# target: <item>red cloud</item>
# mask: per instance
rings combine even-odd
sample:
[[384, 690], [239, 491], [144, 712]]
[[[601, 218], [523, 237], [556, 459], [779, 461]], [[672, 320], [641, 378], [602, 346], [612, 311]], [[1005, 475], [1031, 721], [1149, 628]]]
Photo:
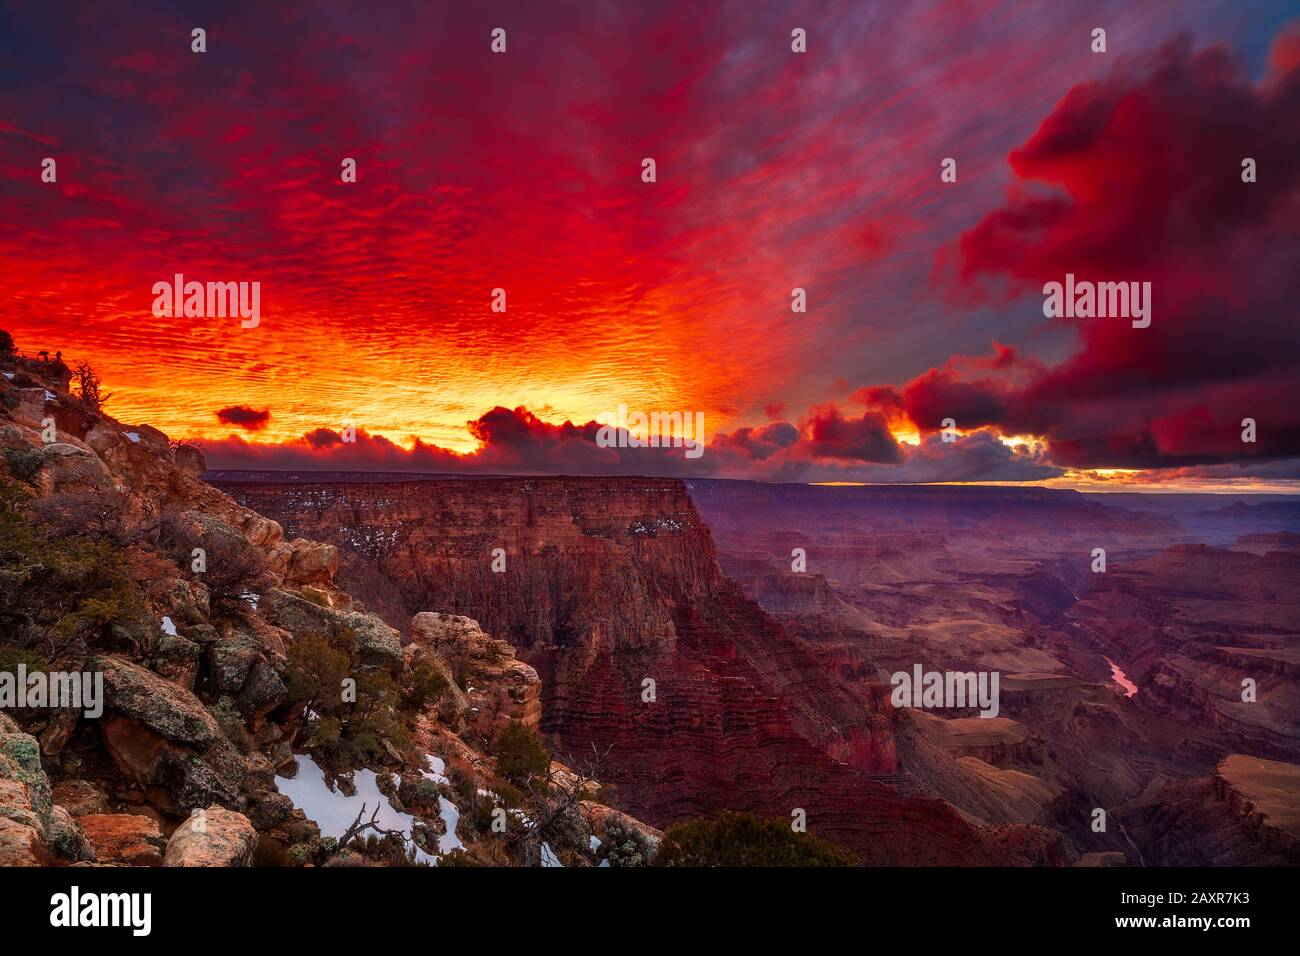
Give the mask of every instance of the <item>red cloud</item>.
[[[868, 406], [906, 414], [920, 429], [934, 428], [936, 418], [953, 417], [959, 426], [991, 424], [1008, 433], [1045, 434], [1055, 462], [1075, 466], [1156, 468], [1300, 454], [1300, 341], [1294, 325], [1300, 282], [1294, 267], [1300, 254], [1300, 68], [1284, 52], [1273, 60], [1291, 67], [1258, 87], [1249, 83], [1223, 48], [1195, 51], [1181, 38], [1144, 61], [1123, 61], [1105, 82], [1080, 84], [1070, 91], [1009, 161], [1020, 182], [1004, 206], [989, 213], [960, 239], [958, 281], [966, 289], [986, 288], [993, 277], [1003, 279], [1011, 297], [1038, 309], [1041, 285], [1073, 273], [1083, 280], [1152, 282], [1152, 326], [1142, 330], [1115, 319], [1077, 319], [1077, 351], [1054, 368], [1027, 368], [1025, 376], [972, 377], [956, 358], [898, 388], [876, 386], [857, 393]], [[1260, 422], [1257, 444], [1241, 442], [1241, 421], [1249, 417]], [[1259, 182], [1242, 182], [1242, 157], [1257, 161]], [[987, 367], [1008, 370], [1018, 367], [1014, 354], [1001, 353]], [[1044, 196], [1041, 184], [1060, 191]]]
[[464, 455], [416, 440], [409, 449], [357, 427], [352, 442], [332, 429], [320, 428], [291, 443], [258, 445], [236, 437], [201, 444], [210, 467], [217, 469], [250, 469], [532, 474], [549, 473], [600, 475], [653, 474], [698, 477], [715, 476], [786, 481], [849, 481], [912, 482], [972, 480], [1034, 480], [1059, 475], [1061, 470], [1003, 445], [989, 432], [979, 432], [952, 443], [940, 443], [937, 437], [917, 448], [895, 443], [880, 415], [871, 411], [859, 417], [846, 416], [834, 406], [821, 406], [800, 429], [787, 421], [715, 435], [700, 458], [688, 459], [680, 448], [606, 448], [596, 444], [597, 422], [548, 424], [525, 408], [494, 408], [468, 425], [482, 446]]
[[877, 412], [868, 411], [859, 418], [846, 418], [833, 404], [815, 408], [804, 426], [808, 438], [802, 450], [810, 457], [856, 462], [896, 463], [902, 460], [899, 448], [888, 428], [884, 416]]

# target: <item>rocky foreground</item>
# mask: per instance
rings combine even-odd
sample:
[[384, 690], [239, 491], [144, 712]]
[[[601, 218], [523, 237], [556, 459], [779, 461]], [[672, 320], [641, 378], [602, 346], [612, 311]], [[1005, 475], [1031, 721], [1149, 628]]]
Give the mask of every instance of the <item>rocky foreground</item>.
[[[603, 865], [650, 857], [660, 832], [596, 800], [600, 782], [554, 762], [531, 776], [507, 778], [492, 744], [509, 725], [535, 729], [541, 713], [538, 674], [468, 617], [420, 612], [407, 622], [408, 641], [336, 585], [338, 553], [334, 545], [285, 536], [280, 526], [203, 482], [202, 454], [146, 425], [125, 426], [69, 392], [65, 367], [19, 359], [0, 366], [0, 473], [5, 533], [0, 539], [0, 667], [103, 675], [102, 715], [71, 707], [29, 706], [0, 714], [0, 865], [193, 866], [389, 864], [516, 864]], [[345, 801], [363, 774], [373, 774], [379, 791], [357, 823], [367, 852], [346, 849], [280, 790], [314, 756], [338, 785], [315, 794], [318, 803]], [[349, 682], [369, 713], [362, 723], [336, 699]], [[364, 825], [381, 802], [385, 813], [410, 825], [401, 832]], [[341, 687], [301, 689], [338, 663]]]

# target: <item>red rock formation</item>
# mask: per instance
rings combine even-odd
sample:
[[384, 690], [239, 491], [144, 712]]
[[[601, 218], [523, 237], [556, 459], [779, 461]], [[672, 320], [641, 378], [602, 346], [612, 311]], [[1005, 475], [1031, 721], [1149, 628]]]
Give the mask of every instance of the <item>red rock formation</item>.
[[406, 649], [406, 661], [415, 665], [426, 652], [432, 655], [438, 667], [445, 673], [453, 672], [459, 667], [468, 669], [473, 674], [471, 686], [462, 694], [453, 682], [447, 691], [462, 712], [474, 711], [491, 720], [493, 731], [503, 722], [514, 720], [533, 728], [538, 726], [542, 713], [540, 681], [534, 668], [516, 659], [514, 648], [487, 635], [474, 620], [460, 616], [423, 612], [414, 616], [410, 626], [410, 644]]
[[[996, 832], [971, 826], [944, 801], [911, 796], [871, 777], [897, 769], [883, 698], [865, 696], [828, 673], [803, 641], [791, 636], [719, 569], [712, 539], [681, 481], [665, 479], [537, 478], [391, 482], [261, 483], [218, 482], [236, 500], [300, 535], [337, 544], [342, 554], [338, 580], [398, 627], [424, 608], [473, 617], [494, 637], [509, 641], [540, 674], [543, 691], [542, 725], [559, 757], [612, 746], [605, 778], [632, 812], [662, 825], [729, 807], [787, 819], [796, 807], [806, 810], [810, 829], [855, 848], [870, 862], [958, 864], [1055, 861], [1055, 834], [1031, 827]], [[493, 571], [494, 548], [504, 551], [505, 571]]]
[[1300, 766], [1241, 755], [1231, 755], [1222, 760], [1209, 778], [1156, 781], [1142, 797], [1117, 811], [1125, 827], [1144, 844], [1153, 847], [1165, 865], [1194, 866], [1300, 865]]

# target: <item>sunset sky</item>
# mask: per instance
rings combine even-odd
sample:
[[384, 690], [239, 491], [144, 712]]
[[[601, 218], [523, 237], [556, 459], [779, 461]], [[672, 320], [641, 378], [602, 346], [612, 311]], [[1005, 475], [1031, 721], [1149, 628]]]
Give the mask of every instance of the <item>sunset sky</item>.
[[[1299, 490], [1300, 456], [1300, 22], [1286, 0], [1060, 2], [529, 2], [509, 3], [319, 3], [298, 14], [271, 4], [58, 4], [0, 4], [0, 322], [24, 348], [91, 360], [112, 393], [108, 412], [202, 444], [210, 467], [671, 474], [809, 481], [1035, 481], [1092, 488]], [[1088, 280], [1152, 282], [1152, 326], [1137, 330], [1125, 319], [1045, 319], [1042, 286], [1069, 273]], [[596, 446], [594, 418], [618, 408], [705, 413], [707, 453]], [[245, 330], [237, 318], [154, 317], [152, 286], [179, 273], [192, 280], [261, 282], [261, 325]], [[340, 182], [342, 158], [357, 159], [357, 183]], [[807, 289], [808, 312], [791, 312], [792, 288]], [[957, 183], [940, 182], [943, 158], [957, 159]], [[807, 54], [791, 52], [792, 28], [807, 30]], [[1107, 53], [1090, 51], [1093, 27], [1107, 30]], [[207, 53], [191, 53], [192, 28], [206, 29]], [[1258, 182], [1242, 183], [1242, 158], [1257, 160]], [[1244, 417], [1257, 419], [1258, 441], [1240, 441]], [[41, 182], [43, 158], [57, 160], [57, 183]], [[507, 52], [489, 50], [494, 27], [506, 29]], [[937, 429], [950, 416], [961, 437], [944, 443]], [[657, 182], [642, 182], [642, 158], [656, 160]], [[490, 310], [495, 287], [507, 293], [506, 313]], [[356, 444], [339, 440], [346, 421], [359, 430]]]

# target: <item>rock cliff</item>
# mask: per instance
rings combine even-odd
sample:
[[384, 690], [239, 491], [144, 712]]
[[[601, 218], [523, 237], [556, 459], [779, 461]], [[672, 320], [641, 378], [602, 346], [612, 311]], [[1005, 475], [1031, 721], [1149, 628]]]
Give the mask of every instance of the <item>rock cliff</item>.
[[948, 803], [911, 794], [889, 776], [897, 769], [885, 695], [844, 683], [824, 667], [811, 646], [787, 632], [721, 571], [711, 536], [680, 480], [643, 478], [561, 478], [404, 481], [242, 482], [225, 475], [216, 483], [241, 504], [273, 518], [296, 535], [329, 541], [341, 550], [338, 580], [399, 627], [417, 608], [470, 616], [495, 638], [508, 641], [541, 677], [541, 727], [559, 755], [611, 747], [606, 778], [633, 813], [661, 825], [731, 808], [787, 819], [797, 808], [806, 811], [811, 830], [855, 848], [867, 861], [889, 863], [1047, 862], [1056, 858], [1054, 835], [1031, 826], [1002, 833], [969, 825]]

